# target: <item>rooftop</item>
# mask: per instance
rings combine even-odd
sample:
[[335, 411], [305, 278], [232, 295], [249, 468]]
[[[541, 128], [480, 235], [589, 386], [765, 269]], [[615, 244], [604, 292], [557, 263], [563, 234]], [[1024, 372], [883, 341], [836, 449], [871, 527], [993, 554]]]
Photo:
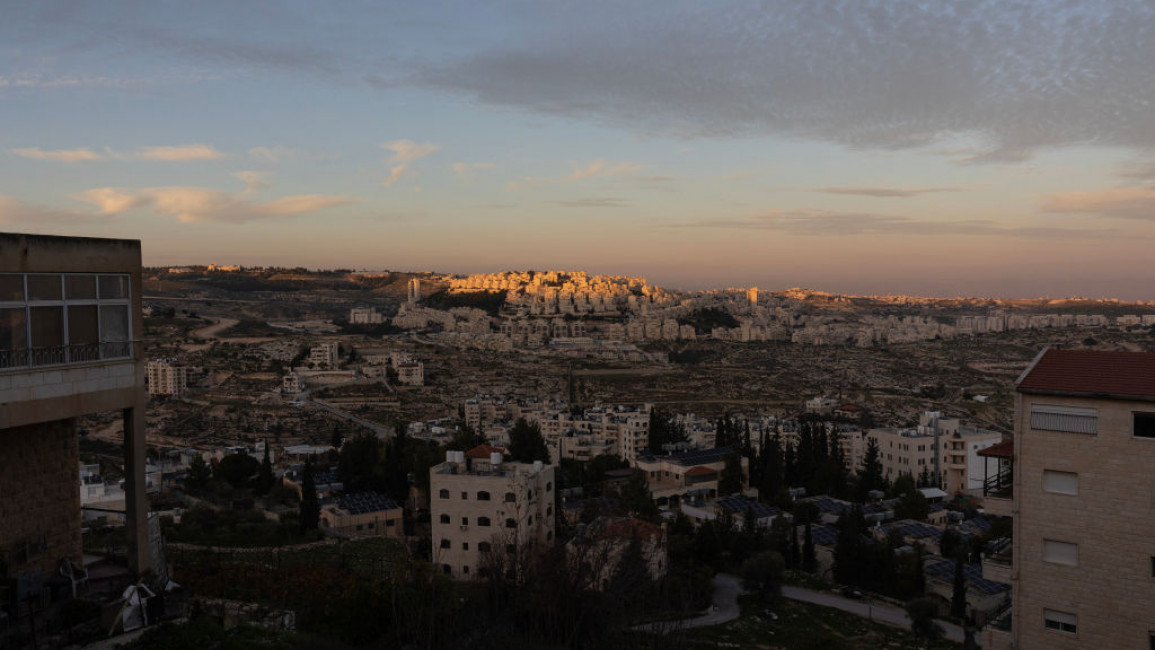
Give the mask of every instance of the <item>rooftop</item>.
[[1048, 349], [1042, 351], [1016, 382], [1018, 392], [1026, 393], [1047, 394], [1146, 400], [1155, 400], [1155, 352], [1131, 352]]

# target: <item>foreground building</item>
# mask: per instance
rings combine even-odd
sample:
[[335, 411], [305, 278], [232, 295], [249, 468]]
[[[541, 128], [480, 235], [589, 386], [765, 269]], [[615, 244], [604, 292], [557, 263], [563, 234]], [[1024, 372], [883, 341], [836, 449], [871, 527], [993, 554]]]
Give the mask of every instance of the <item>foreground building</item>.
[[515, 576], [519, 559], [535, 546], [554, 543], [554, 467], [538, 462], [531, 464], [504, 461], [501, 452], [486, 444], [469, 452], [448, 451], [445, 462], [430, 468], [430, 508], [432, 525], [433, 561], [447, 575], [460, 579], [484, 577], [497, 568]]
[[139, 241], [10, 234], [0, 234], [0, 496], [0, 552], [11, 573], [39, 572], [41, 576], [54, 574], [63, 560], [81, 561], [81, 533], [77, 417], [116, 410], [124, 422], [125, 509], [129, 566], [138, 571], [150, 567], [146, 541], [145, 449], [145, 369], [141, 343], [141, 253]]
[[1017, 381], [1014, 448], [1012, 454], [1000, 456], [1000, 475], [1010, 470], [1014, 479], [1011, 494], [994, 474], [992, 494], [1013, 499], [987, 498], [988, 511], [996, 512], [1009, 501], [1014, 519], [1012, 624], [1009, 631], [988, 630], [986, 647], [1028, 650], [1089, 648], [1144, 649], [1155, 647], [1155, 480], [1155, 353], [1048, 350], [1039, 355]]

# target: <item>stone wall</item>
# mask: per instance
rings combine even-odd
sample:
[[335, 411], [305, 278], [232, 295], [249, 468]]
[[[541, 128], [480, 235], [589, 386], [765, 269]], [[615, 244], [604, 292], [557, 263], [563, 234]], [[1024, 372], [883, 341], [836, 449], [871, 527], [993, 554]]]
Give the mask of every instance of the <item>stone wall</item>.
[[74, 418], [39, 424], [0, 430], [0, 552], [12, 572], [30, 568], [39, 568], [48, 576], [55, 573], [62, 558], [67, 557], [80, 561], [81, 549], [77, 426]]

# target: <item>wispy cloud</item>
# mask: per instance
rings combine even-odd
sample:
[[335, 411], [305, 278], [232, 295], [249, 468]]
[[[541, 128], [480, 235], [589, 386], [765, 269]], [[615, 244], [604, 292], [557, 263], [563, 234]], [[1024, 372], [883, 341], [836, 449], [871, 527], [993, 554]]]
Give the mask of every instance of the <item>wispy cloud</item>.
[[31, 159], [61, 162], [94, 162], [106, 160], [104, 156], [87, 148], [55, 150], [45, 150], [36, 147], [30, 148], [12, 149], [12, 153], [18, 156]]
[[270, 175], [266, 172], [252, 171], [241, 171], [233, 174], [234, 177], [244, 182], [246, 186], [245, 193], [248, 194], [264, 190], [272, 187], [272, 183], [268, 180]]
[[495, 163], [491, 162], [476, 162], [472, 163], [456, 162], [450, 167], [458, 177], [459, 182], [463, 184], [470, 184], [476, 181], [477, 172], [482, 171], [488, 171], [495, 168]]
[[1114, 230], [1043, 227], [1008, 227], [991, 220], [955, 220], [941, 221], [919, 220], [903, 216], [809, 210], [785, 211], [774, 210], [746, 218], [730, 219], [715, 219], [679, 224], [671, 224], [671, 227], [718, 228], [777, 231], [799, 235], [826, 236], [875, 235], [970, 235], [1032, 237], [1068, 237], [1081, 238], [1110, 236]]
[[244, 194], [232, 194], [209, 188], [195, 187], [156, 187], [133, 191], [117, 188], [100, 188], [89, 190], [76, 197], [79, 200], [94, 205], [99, 215], [118, 215], [132, 210], [148, 208], [160, 215], [171, 216], [185, 223], [210, 222], [242, 223], [302, 215], [342, 206], [358, 203], [360, 199], [339, 195], [323, 195], [317, 194], [289, 196], [262, 202], [246, 199]]
[[150, 160], [170, 162], [182, 162], [224, 159], [225, 155], [209, 144], [188, 144], [190, 145], [144, 147], [131, 154], [130, 157], [145, 160]]
[[602, 160], [596, 160], [581, 168], [575, 169], [568, 175], [554, 178], [534, 177], [525, 177], [518, 181], [511, 182], [508, 187], [512, 190], [521, 189], [527, 187], [541, 185], [553, 185], [570, 183], [589, 179], [619, 176], [632, 176], [643, 170], [644, 166], [638, 164], [628, 163], [610, 164]]
[[879, 198], [910, 198], [925, 194], [939, 193], [960, 192], [968, 191], [970, 188], [959, 186], [946, 186], [942, 187], [912, 188], [886, 187], [831, 187], [815, 188], [814, 192], [831, 194], [865, 196]]
[[102, 216], [102, 214], [75, 210], [66, 210], [43, 207], [0, 194], [0, 224], [26, 224], [32, 226], [42, 226], [49, 223], [66, 223], [82, 221], [91, 221]]
[[591, 197], [589, 198], [584, 198], [568, 200], [551, 201], [550, 203], [567, 207], [586, 208], [607, 208], [624, 207], [630, 205], [630, 201], [622, 198], [606, 197]]
[[1114, 188], [1097, 191], [1063, 193], [1052, 195], [1045, 200], [1042, 207], [1044, 211], [1055, 213], [1071, 213], [1092, 214], [1104, 217], [1151, 221], [1155, 221], [1155, 189], [1136, 187]]
[[389, 174], [383, 182], [383, 186], [389, 186], [393, 184], [408, 172], [409, 165], [418, 160], [434, 153], [440, 149], [439, 145], [431, 142], [419, 143], [408, 140], [398, 140], [382, 144], [382, 148], [394, 152], [388, 161], [392, 166]]

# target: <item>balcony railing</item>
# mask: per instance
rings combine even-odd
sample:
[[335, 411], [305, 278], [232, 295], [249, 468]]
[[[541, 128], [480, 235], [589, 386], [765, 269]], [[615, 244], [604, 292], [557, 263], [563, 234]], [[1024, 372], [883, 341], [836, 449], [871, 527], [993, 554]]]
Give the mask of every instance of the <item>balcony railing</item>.
[[76, 364], [118, 359], [131, 359], [133, 355], [133, 341], [128, 341], [109, 342], [15, 349], [0, 349], [0, 370]]
[[983, 484], [983, 496], [986, 497], [1009, 499], [1013, 497], [1013, 474], [1012, 470], [1009, 466], [1002, 469], [997, 473], [986, 477]]

